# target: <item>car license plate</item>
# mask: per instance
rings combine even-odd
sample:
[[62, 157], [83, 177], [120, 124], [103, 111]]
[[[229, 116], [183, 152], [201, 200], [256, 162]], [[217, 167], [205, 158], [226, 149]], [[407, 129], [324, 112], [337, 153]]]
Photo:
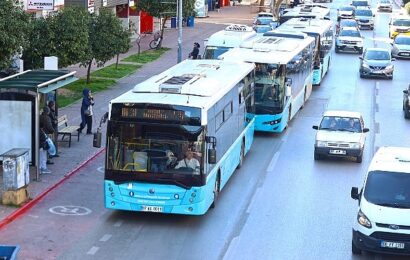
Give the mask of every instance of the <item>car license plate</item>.
[[143, 204], [142, 209], [142, 211], [147, 212], [163, 212], [163, 207], [157, 206], [144, 206]]
[[329, 152], [330, 154], [345, 155], [346, 153], [346, 151], [344, 150], [330, 150]]
[[383, 241], [381, 243], [381, 247], [387, 248], [404, 249], [405, 245], [404, 243], [395, 242]]

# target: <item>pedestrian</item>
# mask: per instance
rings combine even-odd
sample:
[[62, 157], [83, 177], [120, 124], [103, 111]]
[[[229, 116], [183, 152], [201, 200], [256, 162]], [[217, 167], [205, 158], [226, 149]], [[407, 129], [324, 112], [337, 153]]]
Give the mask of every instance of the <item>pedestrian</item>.
[[56, 147], [56, 154], [52, 156], [50, 154], [49, 156], [50, 158], [55, 157], [59, 157], [58, 152], [57, 137], [58, 139], [58, 121], [55, 109], [55, 102], [51, 100], [51, 101], [48, 102], [48, 106], [50, 110], [49, 116], [51, 120], [52, 124], [53, 127], [55, 131], [53, 135], [50, 137], [55, 145]]
[[198, 58], [199, 54], [199, 50], [200, 46], [199, 43], [195, 42], [194, 45], [192, 52], [189, 54], [189, 58], [194, 59], [198, 59], [199, 57]]
[[90, 90], [86, 88], [83, 91], [83, 98], [81, 108], [81, 121], [82, 119], [80, 126], [77, 130], [80, 134], [85, 127], [86, 126], [87, 126], [87, 130], [86, 134], [92, 134], [92, 128], [93, 110], [92, 108], [94, 104], [94, 100]]
[[46, 139], [50, 134], [54, 134], [55, 130], [52, 125], [51, 119], [49, 115], [50, 114], [50, 110], [48, 106], [45, 106], [42, 113], [40, 117], [40, 167], [41, 173], [50, 173], [52, 172], [47, 169], [47, 164], [54, 164], [51, 161], [47, 162], [47, 151], [49, 148], [47, 144], [46, 146]]

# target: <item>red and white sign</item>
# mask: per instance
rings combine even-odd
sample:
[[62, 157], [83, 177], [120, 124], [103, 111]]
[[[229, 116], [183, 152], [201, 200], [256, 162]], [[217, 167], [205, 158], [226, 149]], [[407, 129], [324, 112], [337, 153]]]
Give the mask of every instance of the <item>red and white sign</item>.
[[94, 0], [88, 0], [88, 7], [94, 7]]
[[27, 9], [30, 10], [54, 10], [54, 0], [28, 0]]

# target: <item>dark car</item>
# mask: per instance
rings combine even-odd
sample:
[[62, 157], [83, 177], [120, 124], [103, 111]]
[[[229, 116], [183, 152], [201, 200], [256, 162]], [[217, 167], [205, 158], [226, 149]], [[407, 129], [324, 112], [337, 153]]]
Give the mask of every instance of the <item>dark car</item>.
[[394, 67], [393, 63], [392, 63], [395, 59], [391, 57], [390, 50], [385, 49], [381, 48], [368, 48], [364, 51], [363, 56], [359, 56], [360, 60], [360, 67], [359, 72], [361, 78], [368, 77], [382, 77], [390, 79], [393, 79], [393, 75]]
[[337, 9], [337, 21], [340, 21], [342, 19], [350, 19], [354, 18], [355, 8], [354, 6], [343, 6]]
[[408, 88], [404, 90], [403, 91], [403, 106], [404, 116], [407, 120], [408, 119], [410, 118], [410, 83], [408, 87]]

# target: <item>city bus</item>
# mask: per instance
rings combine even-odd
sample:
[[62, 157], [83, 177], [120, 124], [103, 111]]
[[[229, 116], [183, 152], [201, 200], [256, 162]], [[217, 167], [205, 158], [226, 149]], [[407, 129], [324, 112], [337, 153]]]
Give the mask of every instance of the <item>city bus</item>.
[[240, 167], [253, 142], [254, 120], [245, 115], [254, 111], [254, 65], [249, 63], [214, 60], [186, 60], [137, 85], [133, 89], [110, 101], [108, 116], [104, 185], [105, 207], [110, 209], [149, 212], [195, 215], [205, 214], [210, 207], [214, 207], [219, 194], [236, 169]]
[[217, 32], [213, 34], [206, 40], [204, 53], [203, 56], [204, 59], [216, 59], [222, 54], [232, 48], [237, 47], [244, 41], [248, 40], [256, 36], [257, 34], [252, 27], [244, 25], [237, 24], [233, 24], [228, 26], [223, 30]]
[[317, 4], [313, 4], [315, 5], [305, 5], [297, 6], [291, 9], [286, 9], [286, 12], [281, 15], [279, 19], [279, 23], [282, 24], [288, 20], [292, 19], [293, 18], [314, 18], [321, 19], [330, 20], [330, 10], [328, 7]]
[[[310, 36], [315, 38], [315, 47], [313, 63], [313, 72], [312, 85], [319, 85], [329, 69], [332, 53], [331, 49], [332, 49], [334, 39], [333, 32], [333, 25], [332, 21], [328, 20], [315, 19], [305, 18], [292, 18], [284, 23], [278, 27], [278, 29], [289, 30], [293, 30], [303, 32]], [[269, 31], [264, 35], [269, 36]]]
[[239, 60], [255, 63], [255, 114], [249, 114], [249, 117], [255, 119], [255, 131], [272, 132], [282, 132], [288, 125], [291, 120], [305, 103], [311, 94], [312, 88], [312, 75], [314, 43], [314, 38], [302, 32], [274, 30], [271, 36], [261, 36], [251, 44], [248, 42], [242, 44], [240, 48], [235, 48], [218, 57], [224, 60]]

